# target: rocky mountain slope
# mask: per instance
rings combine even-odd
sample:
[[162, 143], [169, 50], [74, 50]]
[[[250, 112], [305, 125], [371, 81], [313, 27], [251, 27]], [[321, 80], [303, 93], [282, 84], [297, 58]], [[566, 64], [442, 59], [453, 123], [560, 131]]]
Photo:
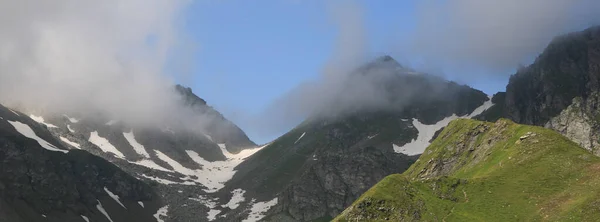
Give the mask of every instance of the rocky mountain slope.
[[177, 85], [173, 91], [181, 95], [181, 109], [188, 109], [203, 122], [193, 123], [198, 119], [190, 118], [184, 127], [174, 122], [150, 126], [138, 126], [127, 121], [106, 118], [102, 115], [80, 114], [76, 113], [54, 114], [37, 113], [33, 111], [26, 114], [34, 120], [32, 124], [45, 128], [50, 132], [49, 137], [53, 136], [57, 144], [75, 150], [84, 150], [109, 161], [136, 178], [150, 185], [164, 201], [161, 206], [164, 221], [209, 221], [211, 209], [206, 206], [205, 200], [219, 200], [219, 196], [215, 193], [224, 187], [224, 183], [235, 174], [234, 167], [247, 157], [260, 149], [257, 145], [250, 141], [244, 132], [197, 96], [190, 89]]
[[569, 34], [555, 38], [533, 64], [520, 70], [510, 78], [502, 108], [498, 107], [498, 112], [492, 115], [496, 117], [503, 116], [519, 123], [543, 126], [556, 130], [590, 151], [596, 155], [600, 155], [600, 99], [600, 27], [593, 27], [586, 30]]
[[[326, 221], [338, 214], [355, 200], [363, 192], [388, 174], [404, 172], [425, 148], [437, 132], [454, 118], [475, 116], [492, 105], [490, 99], [480, 91], [424, 74], [417, 74], [401, 67], [390, 57], [386, 56], [362, 67], [358, 73], [362, 75], [385, 75], [381, 82], [390, 89], [388, 96], [393, 109], [358, 111], [336, 116], [314, 116], [271, 143], [239, 165], [237, 174], [227, 183], [223, 191], [231, 192], [230, 196], [237, 196], [239, 207], [225, 208], [215, 207], [229, 218], [253, 212], [247, 204], [263, 203], [269, 206], [265, 211], [267, 221]], [[414, 93], [400, 101], [398, 96], [409, 84], [411, 88], [432, 89], [436, 94]], [[374, 68], [378, 69], [377, 73], [364, 72]]]
[[56, 140], [47, 129], [23, 114], [0, 105], [0, 220], [5, 221], [17, 222], [24, 221], [109, 221], [114, 222], [123, 221], [155, 221], [160, 219], [160, 208], [163, 204], [160, 198], [151, 187], [131, 176], [114, 165], [103, 159], [84, 151], [65, 146]]
[[494, 123], [461, 119], [451, 122], [410, 168], [402, 174], [395, 174], [387, 177], [370, 189], [334, 220], [337, 221], [512, 221], [516, 220], [537, 221], [560, 221], [564, 220], [581, 221], [594, 221], [599, 218], [600, 182], [600, 158], [593, 155], [553, 130], [532, 126], [520, 125], [505, 119], [501, 119]]

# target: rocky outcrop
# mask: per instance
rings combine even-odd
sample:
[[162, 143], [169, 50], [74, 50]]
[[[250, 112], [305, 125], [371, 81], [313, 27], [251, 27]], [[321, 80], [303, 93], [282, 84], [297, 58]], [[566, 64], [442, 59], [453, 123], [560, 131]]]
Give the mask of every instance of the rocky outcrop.
[[556, 130], [595, 154], [600, 156], [598, 131], [600, 123], [597, 110], [600, 91], [600, 27], [595, 27], [582, 31], [555, 38], [533, 64], [520, 70], [511, 77], [507, 89], [503, 115], [519, 123], [543, 126]]
[[570, 34], [555, 38], [533, 64], [520, 70], [514, 75], [510, 79], [506, 89], [506, 111], [509, 118], [520, 123], [536, 125], [543, 125], [553, 117], [569, 106], [575, 97], [581, 97], [585, 99], [594, 92], [600, 92], [600, 27], [594, 27], [581, 32]]
[[547, 128], [554, 129], [581, 146], [587, 149], [596, 155], [600, 156], [600, 99], [600, 93], [595, 93], [585, 100], [580, 97], [574, 98], [572, 104], [562, 111], [559, 115], [554, 117], [544, 125]]

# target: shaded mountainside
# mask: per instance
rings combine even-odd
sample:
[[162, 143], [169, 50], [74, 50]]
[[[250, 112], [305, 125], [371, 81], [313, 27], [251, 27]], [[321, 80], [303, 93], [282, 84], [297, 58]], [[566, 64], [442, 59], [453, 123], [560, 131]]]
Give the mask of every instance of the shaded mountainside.
[[[334, 117], [313, 117], [271, 143], [237, 167], [239, 171], [226, 185], [225, 190], [243, 190], [248, 201], [250, 196], [258, 201], [270, 201], [274, 205], [267, 214], [266, 221], [318, 221], [331, 219], [352, 203], [356, 198], [379, 180], [392, 173], [401, 173], [411, 165], [425, 148], [436, 132], [451, 120], [459, 116], [470, 117], [480, 113], [492, 104], [487, 95], [477, 90], [423, 74], [387, 73], [388, 78], [385, 82], [390, 89], [389, 97], [393, 103], [398, 89], [408, 83], [417, 88], [426, 89], [437, 87], [438, 96], [431, 96], [421, 93], [414, 93], [401, 102], [405, 105], [382, 111], [360, 111]], [[227, 214], [240, 214], [247, 208], [241, 207], [227, 211]]]
[[600, 27], [594, 27], [586, 30], [565, 35], [554, 39], [532, 65], [522, 69], [512, 76], [506, 88], [506, 96], [503, 116], [511, 119], [519, 123], [543, 126], [556, 130], [597, 155], [600, 155], [600, 104]]
[[223, 188], [225, 182], [231, 178], [235, 172], [234, 167], [246, 157], [258, 151], [257, 145], [250, 141], [244, 132], [207, 104], [204, 100], [192, 93], [191, 89], [177, 85], [174, 91], [181, 95], [182, 109], [190, 109], [198, 118], [192, 117], [186, 124], [194, 126], [194, 121], [202, 120], [203, 131], [195, 128], [177, 127], [177, 123], [166, 123], [162, 125], [140, 127], [130, 124], [125, 120], [114, 120], [98, 115], [69, 114], [47, 115], [33, 113], [27, 114], [34, 120], [33, 125], [47, 129], [50, 133], [48, 137], [62, 146], [77, 152], [84, 150], [109, 161], [136, 178], [145, 182], [161, 196], [164, 214], [162, 218], [166, 221], [208, 221], [207, 216], [210, 210], [202, 199], [214, 201], [220, 197], [214, 193]]
[[600, 218], [600, 158], [592, 155], [555, 131], [539, 127], [516, 124], [506, 119], [501, 119], [494, 123], [462, 119], [451, 122], [421, 156], [418, 161], [402, 174], [390, 175], [371, 188], [340, 215], [334, 221], [513, 221], [517, 220], [532, 221], [544, 220], [549, 221], [569, 220], [576, 221], [594, 221]]
[[0, 105], [0, 220], [5, 221], [17, 222], [24, 221], [111, 221], [152, 221], [157, 219], [153, 216], [161, 205], [161, 200], [151, 187], [126, 173], [114, 165], [103, 159], [81, 150], [69, 150], [56, 140], [46, 129], [23, 114], [11, 110]]

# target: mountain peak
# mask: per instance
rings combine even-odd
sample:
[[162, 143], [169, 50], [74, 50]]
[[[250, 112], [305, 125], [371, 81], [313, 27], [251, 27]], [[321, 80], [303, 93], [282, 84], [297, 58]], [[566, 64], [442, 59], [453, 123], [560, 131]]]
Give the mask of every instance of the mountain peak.
[[196, 104], [206, 105], [207, 104], [205, 100], [199, 97], [193, 93], [191, 88], [183, 86], [179, 84], [178, 83], [175, 87], [176, 91], [183, 96], [184, 96], [186, 102], [192, 106]]

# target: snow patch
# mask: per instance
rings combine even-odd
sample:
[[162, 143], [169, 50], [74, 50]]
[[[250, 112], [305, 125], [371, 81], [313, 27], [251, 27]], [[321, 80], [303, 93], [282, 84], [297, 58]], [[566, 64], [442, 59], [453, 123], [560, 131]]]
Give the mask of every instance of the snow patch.
[[265, 215], [265, 214], [269, 209], [277, 204], [278, 200], [279, 199], [275, 198], [273, 200], [265, 202], [261, 202], [255, 203], [252, 206], [251, 211], [246, 219], [242, 220], [242, 222], [256, 222], [262, 219]]
[[427, 125], [423, 124], [418, 120], [414, 118], [412, 123], [419, 132], [417, 138], [406, 144], [402, 146], [400, 146], [393, 144], [394, 151], [398, 153], [403, 153], [410, 156], [415, 155], [422, 154], [426, 148], [430, 145], [430, 141], [433, 137], [437, 131], [444, 127], [453, 120], [460, 118], [471, 118], [482, 113], [493, 105], [491, 101], [491, 97], [488, 96], [488, 100], [479, 107], [474, 110], [471, 114], [463, 116], [458, 116], [454, 114], [441, 120], [436, 123], [431, 125]]
[[67, 153], [68, 151], [60, 149], [41, 138], [37, 136], [33, 130], [27, 125], [20, 122], [14, 121], [8, 121], [18, 132], [24, 136], [35, 140], [44, 148], [51, 151], [55, 151], [60, 152]]
[[372, 136], [368, 136], [368, 138], [369, 140], [377, 136], [379, 134], [376, 134]]
[[149, 159], [144, 159], [135, 162], [129, 161], [131, 163], [149, 168], [167, 172], [174, 172], [159, 165], [153, 161]]
[[208, 221], [212, 221], [216, 219], [216, 216], [222, 211], [220, 210], [212, 209], [207, 213], [207, 217]]
[[166, 217], [167, 217], [168, 209], [168, 205], [165, 206], [159, 209], [158, 210], [153, 216], [157, 219], [158, 222], [164, 222], [164, 220], [160, 218], [161, 216]]
[[141, 174], [141, 176], [147, 179], [149, 179], [157, 182], [162, 184], [169, 185], [173, 184], [188, 185], [196, 185], [196, 183], [188, 181], [182, 182], [177, 182], [169, 180], [156, 177], [145, 175], [147, 174]]
[[45, 218], [48, 217], [44, 214], [41, 215]]
[[108, 122], [104, 124], [109, 126], [113, 125], [119, 121], [113, 120], [111, 120]]
[[305, 136], [306, 132], [302, 132], [304, 133], [293, 143], [295, 144], [299, 141]]
[[80, 121], [74, 118], [72, 118], [66, 115], [66, 114], [62, 115], [67, 118], [71, 123], [77, 123]]
[[105, 152], [112, 153], [117, 157], [124, 159], [125, 157], [118, 149], [111, 144], [108, 140], [104, 138], [99, 136], [97, 131], [95, 131], [90, 133], [89, 142], [90, 142], [100, 148], [101, 150]]
[[207, 217], [208, 221], [210, 221], [215, 220], [217, 215], [222, 211], [214, 209], [217, 205], [216, 201], [218, 201], [218, 198], [216, 198], [210, 199], [204, 196], [200, 195], [199, 198], [190, 198], [188, 199], [193, 200], [199, 202], [204, 205], [210, 209], [208, 213], [207, 212]]
[[233, 194], [230, 200], [227, 204], [222, 205], [222, 207], [227, 207], [231, 209], [236, 209], [240, 204], [242, 202], [246, 199], [244, 197], [245, 191], [239, 188], [234, 190], [231, 193]]
[[125, 138], [134, 149], [137, 153], [145, 157], [146, 158], [150, 158], [150, 156], [147, 152], [144, 146], [137, 142], [134, 135], [132, 129], [129, 133], [125, 133], [125, 131], [123, 134]]
[[80, 215], [84, 221], [89, 222], [90, 222], [89, 218], [83, 215]]
[[207, 187], [206, 192], [215, 192], [224, 187], [224, 183], [230, 180], [236, 172], [235, 167], [245, 160], [248, 157], [259, 151], [267, 145], [252, 149], [245, 149], [236, 154], [233, 154], [227, 151], [224, 144], [218, 144], [223, 154], [227, 159], [224, 161], [218, 161], [210, 162], [205, 160], [197, 153], [190, 150], [185, 150], [192, 160], [202, 166], [203, 169], [195, 170], [193, 175], [198, 176], [197, 182]]
[[110, 222], [114, 222], [113, 221], [106, 211], [103, 207], [100, 201], [98, 200], [97, 199], [98, 205], [97, 203], [96, 207]]
[[120, 201], [120, 199], [118, 195], [116, 195], [109, 190], [105, 187], [104, 188], [105, 192], [114, 200], [120, 205], [124, 208], [127, 209]]
[[68, 128], [69, 132], [74, 133], [76, 132], [70, 127], [71, 126], [67, 124], [67, 130]]
[[58, 127], [52, 124], [44, 122], [44, 118], [40, 116], [30, 115], [29, 117], [33, 120], [41, 124], [43, 124], [50, 128], [58, 128]]
[[492, 96], [488, 96], [488, 100], [481, 105], [481, 106], [477, 108], [470, 114], [465, 118], [472, 118], [482, 113], [486, 110], [493, 106], [494, 105], [492, 102]]
[[59, 136], [60, 140], [73, 147], [79, 149], [81, 149], [80, 145], [78, 143], [74, 142], [71, 141], [64, 137], [60, 136], [60, 138]]
[[214, 142], [211, 136], [207, 134], [203, 134], [206, 138], [213, 142]]
[[136, 202], [143, 208], [144, 208], [144, 203], [141, 201]]

